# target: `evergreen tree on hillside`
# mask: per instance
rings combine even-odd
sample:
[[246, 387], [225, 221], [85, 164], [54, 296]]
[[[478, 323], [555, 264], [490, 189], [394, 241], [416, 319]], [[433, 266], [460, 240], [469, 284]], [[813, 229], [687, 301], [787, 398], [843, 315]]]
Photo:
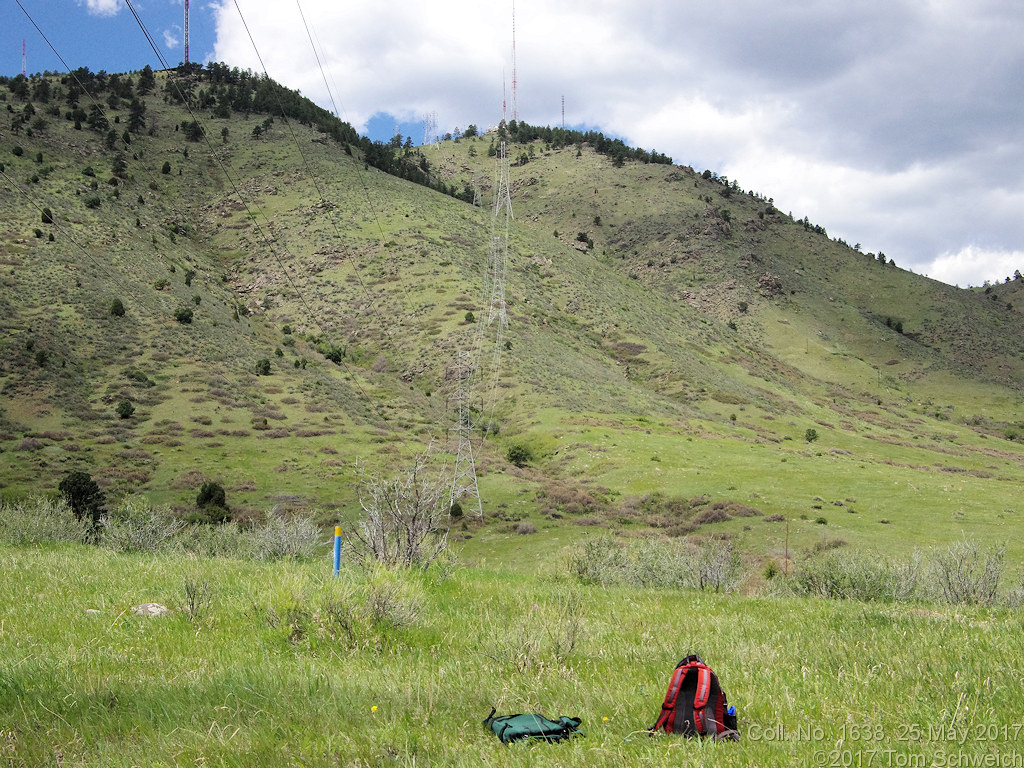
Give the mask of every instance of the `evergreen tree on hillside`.
[[133, 133], [141, 133], [146, 126], [146, 107], [145, 102], [135, 98], [131, 103], [129, 109], [128, 130]]
[[59, 484], [58, 489], [78, 520], [90, 520], [94, 526], [98, 524], [105, 500], [104, 495], [97, 484], [87, 473], [80, 471], [72, 471]]
[[155, 87], [155, 77], [151, 66], [147, 64], [141, 71], [139, 76], [138, 91], [139, 95], [147, 95], [153, 91]]

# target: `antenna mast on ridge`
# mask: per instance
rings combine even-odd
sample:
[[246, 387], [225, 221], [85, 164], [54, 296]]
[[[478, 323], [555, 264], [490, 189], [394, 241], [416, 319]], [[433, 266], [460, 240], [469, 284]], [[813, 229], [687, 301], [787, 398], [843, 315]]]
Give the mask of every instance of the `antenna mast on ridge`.
[[189, 0], [184, 0], [184, 29], [183, 33], [184, 37], [184, 64], [189, 65]]
[[22, 62], [21, 73], [23, 77], [27, 77], [27, 67], [26, 44], [25, 40], [23, 37], [22, 54]]
[[512, 9], [512, 120], [518, 122], [517, 85], [516, 52], [515, 29], [515, 5], [513, 0]]

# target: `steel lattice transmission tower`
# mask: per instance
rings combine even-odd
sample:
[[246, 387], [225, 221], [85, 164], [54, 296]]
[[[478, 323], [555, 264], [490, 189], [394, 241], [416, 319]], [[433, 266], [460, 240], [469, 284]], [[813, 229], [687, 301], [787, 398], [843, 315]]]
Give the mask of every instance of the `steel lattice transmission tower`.
[[497, 157], [497, 179], [492, 216], [491, 235], [488, 255], [487, 270], [490, 293], [487, 321], [480, 324], [478, 345], [482, 355], [484, 327], [493, 328], [493, 338], [488, 344], [493, 343], [490, 362], [490, 383], [481, 400], [481, 411], [487, 418], [485, 431], [491, 431], [501, 368], [501, 359], [504, 346], [503, 337], [509, 325], [506, 297], [506, 278], [508, 259], [510, 225], [513, 218], [510, 187], [510, 161], [504, 120], [500, 129], [500, 145]]
[[510, 225], [513, 218], [510, 189], [510, 163], [507, 142], [503, 135], [497, 156], [498, 168], [498, 182], [496, 186], [488, 261], [488, 270], [491, 286], [488, 317], [487, 321], [488, 325], [498, 322], [499, 343], [501, 334], [508, 326], [508, 321], [505, 294], [505, 280], [507, 268], [509, 235]]
[[467, 494], [476, 501], [476, 513], [482, 520], [483, 516], [471, 439], [473, 427], [469, 401], [468, 385], [474, 368], [469, 350], [459, 353], [456, 375], [457, 387], [454, 399], [456, 407], [457, 420], [455, 430], [458, 440], [457, 456], [450, 496], [449, 509], [461, 498]]

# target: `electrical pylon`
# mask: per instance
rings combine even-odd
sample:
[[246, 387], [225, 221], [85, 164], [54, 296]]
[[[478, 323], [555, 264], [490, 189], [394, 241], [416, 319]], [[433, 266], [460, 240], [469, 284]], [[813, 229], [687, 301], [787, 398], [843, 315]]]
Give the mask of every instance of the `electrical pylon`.
[[487, 323], [491, 325], [497, 321], [499, 334], [508, 327], [508, 323], [505, 294], [505, 280], [507, 268], [508, 248], [510, 224], [513, 218], [510, 189], [510, 164], [506, 139], [502, 137], [498, 153], [498, 182], [496, 186], [488, 262], [491, 290]]

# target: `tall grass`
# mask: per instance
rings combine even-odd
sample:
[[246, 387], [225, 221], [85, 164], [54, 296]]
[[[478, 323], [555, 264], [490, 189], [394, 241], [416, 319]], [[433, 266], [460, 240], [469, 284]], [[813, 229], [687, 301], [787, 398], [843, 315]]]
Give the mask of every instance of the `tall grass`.
[[88, 521], [77, 519], [66, 502], [62, 499], [54, 500], [43, 496], [14, 502], [0, 502], [0, 539], [14, 545], [19, 545], [86, 541], [89, 536], [91, 527]]
[[[122, 553], [71, 543], [39, 548], [0, 545], [5, 598], [0, 604], [0, 754], [9, 765], [422, 766], [813, 765], [821, 750], [888, 751], [893, 764], [928, 764], [955, 751], [976, 757], [1021, 751], [1013, 728], [1022, 707], [1017, 659], [1024, 622], [1019, 612], [990, 607], [923, 610], [901, 604], [796, 597], [754, 598], [677, 589], [582, 585], [566, 577], [544, 578], [465, 568], [440, 581], [421, 571], [368, 571], [349, 565], [331, 579], [328, 557], [319, 562], [198, 559], [191, 555]], [[717, 744], [649, 737], [642, 731], [655, 720], [673, 665], [690, 652], [698, 652], [714, 667], [739, 715], [741, 742]], [[532, 711], [582, 717], [586, 736], [568, 744], [503, 747], [481, 723], [493, 705], [500, 714]], [[129, 606], [146, 601], [164, 602], [174, 610], [164, 617], [134, 617]], [[185, 584], [209, 586], [188, 605]]]

